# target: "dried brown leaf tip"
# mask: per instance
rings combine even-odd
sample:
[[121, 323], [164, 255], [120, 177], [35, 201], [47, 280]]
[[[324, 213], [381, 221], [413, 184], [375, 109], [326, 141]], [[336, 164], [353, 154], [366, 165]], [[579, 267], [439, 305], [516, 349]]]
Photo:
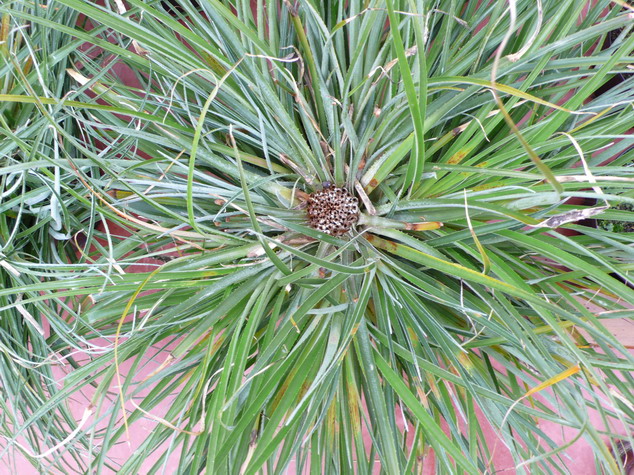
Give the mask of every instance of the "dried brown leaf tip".
[[308, 200], [307, 213], [309, 226], [317, 230], [333, 236], [338, 236], [345, 233], [358, 221], [359, 215], [359, 210], [358, 199], [345, 189], [336, 187], [328, 183], [324, 183], [324, 188], [311, 194]]

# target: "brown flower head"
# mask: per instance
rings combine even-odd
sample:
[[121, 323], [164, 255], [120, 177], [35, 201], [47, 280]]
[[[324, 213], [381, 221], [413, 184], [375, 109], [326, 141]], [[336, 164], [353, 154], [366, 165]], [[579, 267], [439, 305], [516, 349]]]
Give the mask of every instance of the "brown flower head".
[[359, 217], [359, 212], [358, 199], [345, 189], [336, 187], [329, 184], [324, 184], [324, 189], [313, 193], [309, 197], [307, 209], [308, 218], [308, 222], [311, 227], [317, 230], [333, 236], [338, 236], [347, 232], [357, 221]]

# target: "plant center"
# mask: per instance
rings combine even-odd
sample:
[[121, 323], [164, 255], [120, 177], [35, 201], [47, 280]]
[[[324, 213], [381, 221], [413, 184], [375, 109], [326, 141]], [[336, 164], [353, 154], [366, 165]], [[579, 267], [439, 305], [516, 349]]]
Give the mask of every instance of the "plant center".
[[310, 227], [333, 236], [338, 236], [347, 232], [357, 221], [359, 217], [359, 210], [358, 199], [345, 189], [332, 186], [328, 186], [322, 190], [312, 193], [309, 198], [307, 207], [308, 221]]

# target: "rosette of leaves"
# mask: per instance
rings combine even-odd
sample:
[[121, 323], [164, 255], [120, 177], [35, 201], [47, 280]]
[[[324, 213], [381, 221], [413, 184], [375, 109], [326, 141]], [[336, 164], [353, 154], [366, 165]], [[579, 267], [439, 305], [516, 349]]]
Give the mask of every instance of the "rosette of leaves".
[[[631, 270], [632, 236], [576, 225], [579, 218], [611, 214], [610, 207], [634, 201], [627, 165], [634, 157], [631, 149], [606, 165], [606, 161], [630, 146], [632, 78], [594, 99], [591, 93], [631, 63], [633, 19], [624, 2], [439, 0], [430, 2], [396, 0], [300, 1], [179, 1], [177, 9], [158, 1], [55, 1], [88, 17], [92, 25], [70, 29], [30, 16], [33, 24], [54, 27], [85, 46], [73, 52], [75, 63], [69, 70], [82, 99], [58, 105], [74, 117], [80, 132], [71, 140], [78, 152], [67, 160], [84, 187], [78, 198], [109, 222], [85, 254], [90, 266], [71, 266], [78, 278], [71, 288], [64, 282], [42, 289], [46, 295], [90, 296], [91, 305], [74, 308], [76, 341], [55, 339], [54, 351], [69, 353], [99, 346], [101, 352], [67, 375], [62, 393], [69, 399], [89, 390], [95, 413], [79, 431], [97, 442], [82, 462], [97, 473], [112, 462], [107, 453], [143, 418], [157, 423], [133, 455], [116, 467], [121, 473], [158, 472], [174, 461], [180, 473], [282, 473], [287, 469], [317, 473], [417, 473], [431, 463], [439, 474], [495, 472], [492, 454], [498, 443], [487, 437], [480, 421], [487, 420], [512, 455], [520, 473], [566, 472], [566, 447], [549, 437], [542, 424], [575, 428], [595, 454], [597, 467], [620, 469], [604, 440], [632, 424], [632, 354], [602, 325], [603, 318], [630, 317], [634, 291], [622, 282]], [[335, 186], [358, 200], [359, 218], [346, 233], [331, 235], [309, 226], [306, 203], [324, 187]], [[580, 208], [570, 198], [596, 199], [594, 209]], [[607, 49], [600, 48], [610, 30], [623, 30]], [[593, 410], [607, 423], [599, 430], [588, 421]], [[42, 413], [56, 412], [62, 399], [44, 403]], [[19, 18], [28, 17], [11, 5], [0, 8]], [[602, 309], [593, 313], [583, 304], [590, 300]], [[101, 172], [90, 174], [80, 164], [89, 163]], [[56, 451], [58, 459], [76, 442]]]

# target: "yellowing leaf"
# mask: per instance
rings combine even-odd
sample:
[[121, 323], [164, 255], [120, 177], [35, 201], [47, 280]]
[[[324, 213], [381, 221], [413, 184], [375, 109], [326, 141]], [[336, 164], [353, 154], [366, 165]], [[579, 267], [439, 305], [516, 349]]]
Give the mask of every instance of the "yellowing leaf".
[[470, 148], [464, 148], [466, 149], [462, 149], [457, 152], [451, 157], [449, 159], [447, 162], [449, 164], [457, 164], [461, 162], [466, 156], [470, 151]]
[[580, 371], [580, 367], [578, 364], [569, 368], [562, 372], [557, 375], [550, 378], [538, 385], [530, 389], [523, 397], [527, 397], [532, 395], [555, 384], [564, 380], [574, 375]]

